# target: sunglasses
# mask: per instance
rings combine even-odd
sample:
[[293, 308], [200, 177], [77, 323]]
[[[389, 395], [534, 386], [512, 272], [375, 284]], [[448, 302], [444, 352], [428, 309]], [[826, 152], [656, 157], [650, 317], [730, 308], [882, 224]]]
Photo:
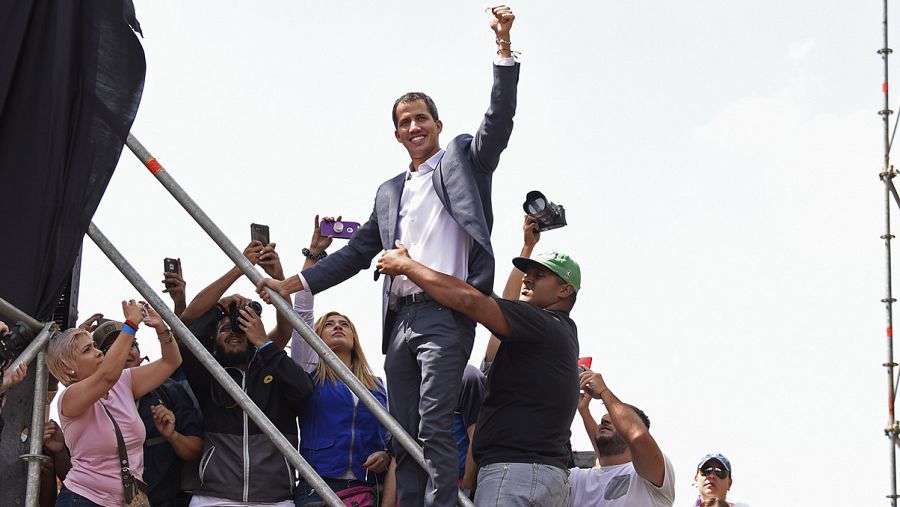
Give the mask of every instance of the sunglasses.
[[709, 467], [707, 468], [701, 469], [701, 474], [705, 477], [713, 474], [717, 477], [722, 480], [726, 479], [729, 475], [728, 471], [717, 467]]

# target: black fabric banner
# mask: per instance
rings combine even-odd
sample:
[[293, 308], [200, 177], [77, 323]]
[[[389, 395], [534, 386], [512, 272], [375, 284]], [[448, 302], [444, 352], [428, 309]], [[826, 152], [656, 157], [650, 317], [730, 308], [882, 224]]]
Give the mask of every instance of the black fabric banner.
[[39, 320], [48, 320], [73, 264], [89, 224], [117, 164], [141, 98], [146, 67], [143, 49], [131, 27], [139, 31], [131, 0], [14, 0], [0, 2], [0, 296]]
[[[41, 322], [48, 320], [71, 272], [84, 235], [117, 164], [140, 102], [146, 66], [143, 50], [130, 26], [138, 29], [131, 0], [0, 0], [0, 296]], [[18, 457], [28, 452], [27, 441], [21, 438], [31, 419], [35, 370], [31, 364], [25, 381], [8, 391], [1, 421], [6, 421], [0, 439], [0, 505], [25, 505], [26, 463]]]

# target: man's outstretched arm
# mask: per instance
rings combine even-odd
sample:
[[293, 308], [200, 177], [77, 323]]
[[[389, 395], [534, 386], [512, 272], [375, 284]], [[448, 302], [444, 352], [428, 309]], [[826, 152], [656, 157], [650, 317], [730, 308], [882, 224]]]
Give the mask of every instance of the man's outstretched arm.
[[519, 66], [514, 60], [511, 49], [510, 32], [515, 16], [511, 9], [504, 5], [491, 8], [491, 26], [496, 38], [498, 59], [494, 67], [494, 82], [492, 88], [490, 105], [471, 144], [472, 154], [480, 169], [486, 172], [493, 172], [498, 165], [500, 155], [507, 145], [513, 128], [513, 123], [517, 102], [517, 89]]
[[639, 475], [656, 486], [662, 487], [665, 477], [665, 459], [660, 448], [644, 423], [631, 407], [618, 399], [606, 385], [601, 374], [586, 369], [580, 376], [580, 387], [586, 393], [597, 399], [602, 399], [611, 420], [617, 432], [625, 441], [631, 451], [633, 466]]
[[505, 337], [510, 336], [511, 328], [497, 302], [491, 297], [481, 292], [467, 283], [455, 277], [438, 272], [411, 259], [406, 248], [398, 241], [395, 249], [386, 251], [378, 260], [376, 266], [382, 274], [395, 276], [404, 275], [440, 304], [463, 314], [486, 327], [498, 336]]

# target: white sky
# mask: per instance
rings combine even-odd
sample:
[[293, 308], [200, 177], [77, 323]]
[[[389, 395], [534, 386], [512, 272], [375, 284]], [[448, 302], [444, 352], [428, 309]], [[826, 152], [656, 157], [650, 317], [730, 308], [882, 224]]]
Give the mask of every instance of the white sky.
[[[584, 286], [572, 316], [579, 325], [582, 350], [620, 398], [643, 408], [653, 421], [652, 433], [676, 466], [676, 506], [693, 503], [692, 472], [700, 455], [719, 450], [731, 458], [737, 478], [730, 499], [774, 507], [800, 505], [886, 505], [889, 488], [886, 395], [883, 294], [882, 191], [877, 178], [881, 162], [881, 63], [880, 2], [693, 1], [689, 2], [525, 2], [514, 4], [513, 47], [523, 53], [516, 127], [494, 179], [494, 248], [498, 258], [497, 293], [521, 244], [521, 204], [527, 191], [537, 189], [566, 207], [570, 226], [546, 234], [538, 250], [563, 249], [581, 262]], [[136, 2], [148, 64], [145, 91], [133, 132], [232, 239], [243, 248], [252, 222], [269, 224], [288, 273], [298, 271], [316, 212], [362, 221], [369, 215], [377, 185], [405, 168], [408, 155], [394, 139], [389, 116], [392, 101], [405, 91], [422, 90], [435, 98], [444, 124], [444, 142], [477, 126], [488, 103], [494, 43], [481, 2]], [[228, 260], [126, 149], [94, 221], [148, 280], [160, 287], [163, 257], [182, 257], [190, 297], [229, 268]], [[347, 312], [361, 331], [367, 356], [381, 372], [379, 286], [368, 271], [319, 296], [316, 309]], [[119, 319], [119, 301], [137, 294], [88, 239], [85, 246], [80, 302], [82, 318], [97, 310]], [[578, 418], [573, 426], [575, 448], [590, 449]], [[481, 359], [488, 334], [479, 328], [472, 364]], [[155, 339], [142, 339], [145, 351], [157, 356]], [[234, 289], [248, 295], [252, 286], [244, 279]]]

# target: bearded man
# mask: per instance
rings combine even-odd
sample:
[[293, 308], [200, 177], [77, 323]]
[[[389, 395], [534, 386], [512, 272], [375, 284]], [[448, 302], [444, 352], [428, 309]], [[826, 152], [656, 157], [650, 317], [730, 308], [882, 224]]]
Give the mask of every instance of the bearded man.
[[[599, 373], [587, 370], [580, 374], [581, 397], [578, 408], [586, 429], [594, 444], [600, 467], [570, 470], [571, 498], [570, 505], [614, 507], [671, 507], [674, 503], [674, 472], [672, 463], [662, 452], [649, 431], [650, 422], [645, 413], [638, 408], [620, 401], [607, 386]], [[597, 424], [590, 412], [589, 405], [592, 398], [603, 400], [608, 413], [601, 418], [601, 424]]]

